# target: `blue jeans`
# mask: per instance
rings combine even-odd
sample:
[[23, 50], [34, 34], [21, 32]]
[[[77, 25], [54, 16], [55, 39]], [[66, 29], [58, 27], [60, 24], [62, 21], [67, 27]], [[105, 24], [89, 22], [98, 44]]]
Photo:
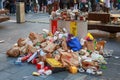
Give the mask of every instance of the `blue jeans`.
[[118, 4], [118, 10], [120, 10], [120, 1]]
[[16, 8], [15, 4], [11, 3], [10, 6], [10, 13], [15, 14]]
[[28, 13], [30, 9], [30, 5], [25, 5], [25, 13]]

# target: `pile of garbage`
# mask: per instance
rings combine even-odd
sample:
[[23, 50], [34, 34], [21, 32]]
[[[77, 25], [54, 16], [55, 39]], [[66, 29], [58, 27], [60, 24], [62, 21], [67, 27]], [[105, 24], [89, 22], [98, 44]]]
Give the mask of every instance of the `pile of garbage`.
[[50, 17], [50, 19], [65, 20], [66, 21], [79, 20], [85, 21], [88, 13], [84, 13], [77, 9], [72, 10], [70, 9], [64, 9], [62, 10], [52, 11]]
[[33, 72], [33, 75], [38, 75], [36, 76], [43, 75], [49, 75], [52, 73], [68, 70], [69, 72], [74, 74], [78, 72], [86, 72], [91, 74], [95, 74], [102, 75], [102, 71], [100, 69], [100, 65], [103, 64], [107, 64], [107, 63], [104, 58], [104, 48], [106, 43], [107, 42], [103, 40], [99, 41], [95, 40], [93, 36], [89, 33], [87, 34], [85, 38], [81, 38], [81, 40], [79, 40], [76, 36], [72, 36], [74, 35], [68, 33], [66, 29], [64, 28], [65, 29], [60, 29], [53, 34], [48, 30], [47, 29], [43, 29], [41, 34], [35, 33], [36, 32], [31, 32], [28, 37], [29, 38], [19, 38], [16, 44], [13, 45], [6, 53], [7, 56], [12, 57], [17, 57], [17, 59], [15, 62], [15, 64], [19, 64], [25, 62], [33, 64], [36, 66], [37, 70], [36, 72]]

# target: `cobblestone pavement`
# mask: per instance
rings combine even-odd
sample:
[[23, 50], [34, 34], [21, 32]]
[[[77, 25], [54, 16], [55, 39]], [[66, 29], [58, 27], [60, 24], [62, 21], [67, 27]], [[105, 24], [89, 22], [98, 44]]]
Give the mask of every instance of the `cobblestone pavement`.
[[[91, 31], [96, 38], [97, 39], [103, 39], [107, 41], [107, 43], [105, 47], [106, 49], [110, 49], [114, 50], [113, 56], [110, 58], [106, 58], [106, 59], [108, 63], [106, 66], [108, 68], [103, 70], [103, 74], [102, 76], [98, 76], [85, 73], [70, 74], [68, 71], [65, 71], [53, 74], [49, 76], [43, 76], [35, 77], [37, 76], [32, 76], [32, 72], [36, 71], [35, 65], [30, 64], [26, 63], [22, 63], [22, 65], [15, 65], [14, 62], [17, 59], [15, 58], [10, 58], [6, 57], [6, 50], [10, 48], [13, 44], [17, 42], [18, 38], [22, 37], [25, 38], [29, 36], [27, 35], [31, 32], [34, 32], [41, 33], [41, 30], [45, 28], [46, 29], [50, 29], [49, 26], [50, 26], [49, 21], [49, 15], [47, 14], [27, 14], [26, 17], [26, 22], [21, 24], [16, 23], [15, 18], [15, 16], [11, 16], [11, 20], [6, 22], [0, 23], [0, 40], [4, 40], [4, 42], [2, 43], [0, 43], [0, 80], [120, 80], [120, 45], [120, 38], [119, 34], [118, 37], [113, 39], [108, 38], [109, 33], [104, 32], [100, 31]], [[29, 22], [36, 19], [38, 19], [39, 22]], [[45, 22], [42, 22], [43, 21]], [[116, 58], [117, 57], [119, 58]]]

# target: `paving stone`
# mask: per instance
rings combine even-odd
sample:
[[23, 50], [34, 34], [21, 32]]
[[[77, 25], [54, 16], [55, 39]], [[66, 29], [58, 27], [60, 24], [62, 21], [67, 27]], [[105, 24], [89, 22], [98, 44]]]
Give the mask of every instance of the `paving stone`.
[[44, 79], [45, 80], [64, 80], [58, 77], [52, 76], [51, 75]]
[[[34, 67], [31, 67], [32, 65], [30, 66], [30, 65], [28, 65], [23, 67], [18, 67], [18, 69], [14, 71], [18, 71], [16, 73], [13, 73], [13, 75], [10, 76], [10, 79], [13, 79], [13, 80], [23, 80], [23, 79], [25, 76], [31, 76], [32, 75], [32, 72], [36, 71]], [[34, 78], [34, 76], [32, 76]], [[18, 70], [18, 69], [20, 69]], [[14, 70], [14, 69], [13, 70]]]
[[62, 71], [64, 72], [60, 72], [52, 74], [52, 76], [55, 76], [57, 78], [61, 78], [63, 80], [70, 74], [68, 71]]
[[84, 75], [79, 73], [77, 74], [70, 74], [63, 80], [84, 80], [85, 79], [87, 75]]
[[12, 74], [6, 72], [0, 71], [0, 80], [9, 80], [9, 76]]

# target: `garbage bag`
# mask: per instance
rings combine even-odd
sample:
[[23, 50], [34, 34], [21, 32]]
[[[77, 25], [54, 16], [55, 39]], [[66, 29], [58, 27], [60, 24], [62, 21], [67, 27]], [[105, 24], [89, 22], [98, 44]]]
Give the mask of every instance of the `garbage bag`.
[[67, 42], [67, 44], [73, 51], [79, 51], [82, 47], [82, 46], [78, 38], [77, 37], [75, 37], [71, 39]]

